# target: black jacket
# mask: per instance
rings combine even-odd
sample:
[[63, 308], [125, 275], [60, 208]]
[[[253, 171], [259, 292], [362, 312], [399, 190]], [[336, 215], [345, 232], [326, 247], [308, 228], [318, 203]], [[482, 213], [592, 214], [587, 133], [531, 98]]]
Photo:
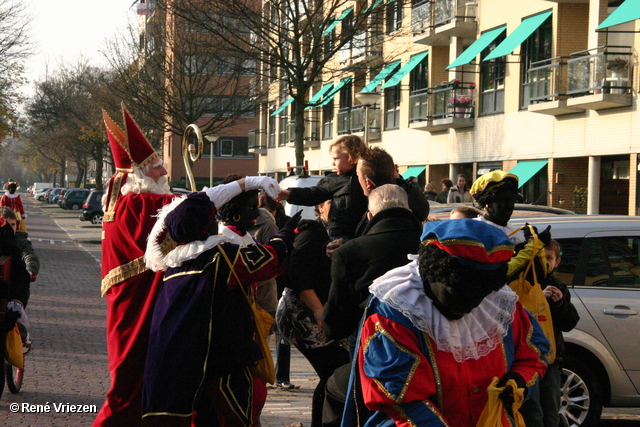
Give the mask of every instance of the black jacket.
[[[419, 186], [411, 181], [405, 180], [402, 178], [397, 178], [395, 183], [407, 192], [409, 208], [419, 222], [422, 223], [427, 220], [430, 210], [429, 202], [425, 194]], [[368, 210], [367, 209], [361, 218], [356, 228], [356, 237], [363, 235], [369, 221], [366, 214]]]
[[370, 294], [368, 289], [372, 281], [392, 269], [408, 264], [407, 254], [417, 254], [422, 230], [421, 224], [411, 212], [402, 208], [392, 208], [380, 212], [372, 218], [362, 236], [349, 241], [333, 252], [331, 271], [332, 280], [328, 300], [324, 307], [323, 322], [323, 330], [329, 339], [341, 339], [347, 337], [356, 331], [365, 306]]
[[298, 188], [290, 188], [290, 195], [288, 202], [293, 204], [307, 206], [314, 206], [331, 199], [332, 203], [329, 218], [329, 233], [332, 238], [348, 236], [354, 238], [356, 226], [367, 209], [368, 201], [358, 181], [355, 167], [343, 175], [331, 174], [325, 177], [322, 184], [314, 187]]
[[571, 295], [567, 286], [558, 280], [552, 273], [545, 280], [541, 285], [542, 289], [550, 285], [557, 287], [562, 292], [563, 296], [557, 303], [548, 298], [554, 331], [554, 336], [556, 344], [556, 360], [562, 360], [565, 347], [562, 332], [569, 332], [576, 326], [580, 318], [575, 307], [571, 301]]

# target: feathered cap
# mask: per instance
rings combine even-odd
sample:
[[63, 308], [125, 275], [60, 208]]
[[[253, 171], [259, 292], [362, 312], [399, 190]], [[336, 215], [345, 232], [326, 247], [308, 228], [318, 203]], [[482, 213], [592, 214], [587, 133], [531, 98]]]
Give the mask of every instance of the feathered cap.
[[4, 186], [5, 189], [7, 189], [10, 187], [8, 186], [15, 185], [17, 190], [18, 188], [19, 190], [20, 186], [17, 182], [13, 181], [8, 181]]
[[425, 224], [421, 238], [423, 245], [433, 245], [455, 257], [463, 264], [470, 265], [482, 270], [492, 270], [497, 268], [504, 262], [510, 260], [513, 255], [514, 246], [504, 232], [498, 228], [473, 219], [457, 219], [455, 220], [429, 222]]

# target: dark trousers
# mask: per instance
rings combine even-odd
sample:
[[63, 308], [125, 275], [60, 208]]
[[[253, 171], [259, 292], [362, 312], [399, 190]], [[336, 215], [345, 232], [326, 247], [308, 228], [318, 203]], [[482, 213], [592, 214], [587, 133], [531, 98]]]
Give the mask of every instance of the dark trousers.
[[325, 387], [328, 380], [332, 375], [336, 369], [340, 367], [349, 361], [349, 354], [347, 350], [336, 344], [332, 344], [324, 347], [304, 349], [299, 349], [301, 353], [305, 356], [316, 372], [319, 378], [319, 382], [314, 392], [312, 402], [312, 414], [311, 427], [321, 427], [323, 419], [323, 407], [325, 399]]
[[351, 364], [350, 362], [336, 369], [334, 373], [327, 381], [325, 389], [325, 396], [322, 415], [322, 427], [339, 427], [341, 423], [345, 404], [351, 369]]
[[276, 328], [275, 335], [276, 333], [276, 360], [275, 364], [276, 378], [276, 383], [285, 383], [290, 381], [290, 344]]

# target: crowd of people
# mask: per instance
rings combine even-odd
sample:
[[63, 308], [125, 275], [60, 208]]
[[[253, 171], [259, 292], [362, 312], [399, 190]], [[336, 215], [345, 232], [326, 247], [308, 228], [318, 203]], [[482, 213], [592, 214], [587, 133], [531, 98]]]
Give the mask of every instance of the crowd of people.
[[[498, 170], [484, 175], [470, 186], [461, 173], [455, 183], [443, 178], [440, 194], [399, 177], [393, 159], [384, 149], [366, 146], [357, 135], [341, 136], [329, 145], [335, 171], [313, 187], [281, 190], [273, 178], [229, 175], [222, 184], [180, 198], [170, 194], [166, 181], [166, 168], [123, 105], [124, 131], [105, 113], [107, 132], [117, 169], [108, 186], [105, 201], [102, 289], [107, 298], [107, 339], [112, 385], [94, 425], [210, 425], [241, 426], [258, 425], [270, 381], [285, 391], [296, 387], [289, 382], [289, 351], [292, 344], [307, 358], [320, 379], [313, 394], [311, 427], [391, 424], [476, 426], [489, 403], [489, 387], [498, 387], [503, 408], [497, 425], [508, 425], [520, 413], [528, 426], [557, 427], [562, 332], [573, 328], [578, 320], [565, 287], [551, 276], [561, 253], [549, 230], [513, 229], [509, 223], [517, 195], [518, 177]], [[256, 363], [268, 356], [256, 337], [261, 321], [254, 305], [276, 318], [277, 348], [275, 376], [265, 372]], [[461, 206], [453, 210], [450, 221], [428, 221], [429, 200], [459, 203], [474, 201], [478, 207]], [[317, 221], [286, 217], [279, 201], [315, 207]], [[541, 314], [527, 311], [525, 301], [529, 293], [542, 296], [546, 304]], [[532, 264], [540, 281], [530, 279]], [[531, 289], [515, 286], [525, 281]]]
[[[383, 148], [366, 146], [357, 135], [341, 136], [329, 146], [335, 171], [313, 187], [281, 190], [276, 180], [263, 176], [229, 175], [222, 184], [183, 196], [171, 195], [163, 162], [123, 104], [123, 128], [105, 113], [104, 119], [116, 169], [103, 198], [102, 292], [107, 302], [107, 345], [111, 386], [93, 426], [258, 426], [270, 383], [286, 391], [296, 388], [289, 381], [289, 352], [292, 344], [306, 357], [320, 379], [312, 398], [311, 427], [381, 425], [480, 426], [493, 405], [499, 405], [495, 424], [557, 427], [564, 331], [574, 328], [579, 319], [566, 287], [552, 275], [562, 251], [548, 228], [540, 232], [533, 227], [515, 228], [509, 223], [518, 194], [518, 176], [501, 171], [488, 172], [470, 185], [461, 173], [454, 182], [443, 178], [440, 193], [399, 176], [393, 159]], [[35, 279], [38, 268], [28, 270], [27, 250], [20, 248], [19, 219], [25, 216], [0, 210], [1, 249], [20, 258], [23, 271], [21, 293], [13, 295], [21, 307], [27, 307], [29, 275]], [[274, 317], [277, 347], [275, 374], [259, 363], [268, 357], [257, 330]], [[477, 205], [454, 208], [449, 221], [430, 221], [429, 200], [461, 203], [473, 201]], [[315, 207], [317, 219], [300, 221], [300, 213], [287, 218], [279, 201]], [[498, 399], [489, 398], [498, 389]]]

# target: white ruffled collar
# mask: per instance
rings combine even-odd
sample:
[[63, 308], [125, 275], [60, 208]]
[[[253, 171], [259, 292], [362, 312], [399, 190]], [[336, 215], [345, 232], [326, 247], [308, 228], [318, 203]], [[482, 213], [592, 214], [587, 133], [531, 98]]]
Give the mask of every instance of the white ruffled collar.
[[517, 299], [517, 295], [506, 285], [499, 290], [488, 295], [478, 306], [458, 320], [450, 320], [441, 314], [424, 292], [422, 279], [419, 274], [417, 261], [415, 259], [405, 266], [393, 269], [374, 281], [369, 289], [371, 294], [401, 313], [410, 320], [415, 327], [429, 335], [436, 344], [438, 350], [452, 353], [456, 361], [460, 362], [485, 356], [496, 348], [502, 341], [512, 323]]
[[20, 197], [18, 193], [10, 194], [12, 193], [6, 192], [5, 194], [8, 198], [13, 199]]
[[197, 258], [202, 253], [218, 245], [218, 244], [228, 242], [226, 237], [218, 235], [208, 236], [207, 240], [201, 241], [194, 241], [177, 247], [170, 251], [163, 259], [165, 265], [172, 268], [179, 267], [186, 261]]
[[241, 236], [237, 233], [221, 223], [220, 222], [218, 228], [219, 235], [223, 236], [231, 243], [236, 244], [240, 246], [247, 246], [252, 244], [256, 244], [256, 242], [252, 236], [248, 232]]

